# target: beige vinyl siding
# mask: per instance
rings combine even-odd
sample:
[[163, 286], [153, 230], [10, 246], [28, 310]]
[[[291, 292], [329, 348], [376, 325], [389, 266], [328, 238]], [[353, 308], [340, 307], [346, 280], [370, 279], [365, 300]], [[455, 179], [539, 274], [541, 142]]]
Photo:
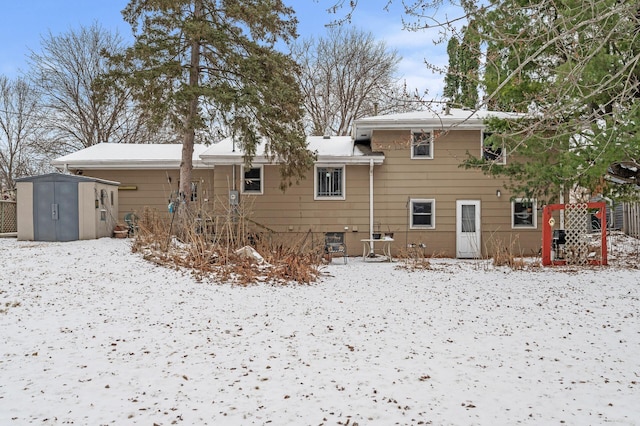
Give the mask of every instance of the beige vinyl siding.
[[[90, 170], [84, 169], [83, 175], [93, 177], [120, 182], [120, 188], [118, 192], [119, 205], [118, 214], [118, 220], [122, 223], [125, 213], [134, 212], [140, 214], [147, 208], [155, 210], [164, 216], [169, 217], [168, 206], [170, 197], [174, 194], [178, 187], [179, 174], [178, 170]], [[207, 198], [211, 192], [211, 182], [213, 178], [212, 170], [194, 170], [193, 180], [199, 180], [199, 199], [206, 205], [212, 202], [205, 203], [203, 200]], [[123, 189], [121, 188], [134, 187], [136, 189]]]
[[[264, 165], [263, 195], [240, 194], [242, 202], [252, 206], [252, 214], [251, 219], [278, 232], [293, 231], [305, 232], [310, 229], [317, 232], [342, 232], [345, 226], [368, 227], [369, 189], [369, 165], [346, 165], [346, 200], [314, 200], [313, 170], [308, 171], [305, 179], [283, 191], [280, 188], [280, 176], [278, 167], [273, 165]], [[215, 167], [216, 192], [220, 198], [227, 199], [228, 186], [219, 182], [231, 182], [233, 174], [232, 166]], [[236, 188], [240, 188], [239, 166], [236, 166]]]
[[[433, 159], [410, 159], [410, 145], [411, 131], [374, 131], [372, 145], [374, 150], [382, 150], [385, 156], [385, 163], [375, 168], [375, 222], [380, 224], [381, 232], [394, 231], [394, 251], [402, 251], [407, 243], [427, 243], [427, 254], [447, 256], [455, 256], [456, 234], [456, 200], [481, 200], [481, 224], [483, 253], [487, 254], [493, 251], [498, 241], [507, 245], [514, 241], [514, 249], [525, 254], [536, 254], [540, 244], [540, 229], [511, 230], [511, 194], [505, 189], [503, 180], [487, 176], [478, 170], [469, 170], [458, 167], [470, 154], [477, 155], [481, 146], [481, 130], [457, 130], [453, 129], [447, 132], [436, 133], [433, 149]], [[409, 199], [436, 199], [435, 229], [423, 230], [409, 230]], [[496, 197], [496, 190], [501, 190], [501, 198]]]
[[[540, 221], [537, 229], [511, 229], [511, 195], [505, 188], [502, 180], [486, 176], [479, 170], [466, 170], [459, 166], [469, 153], [477, 155], [481, 147], [481, 130], [451, 130], [447, 132], [436, 132], [433, 149], [433, 159], [411, 159], [410, 143], [412, 131], [373, 131], [372, 149], [385, 155], [384, 164], [374, 166], [374, 226], [381, 232], [394, 231], [393, 255], [404, 254], [408, 243], [426, 243], [428, 255], [456, 256], [456, 200], [481, 200], [482, 251], [485, 255], [491, 253], [499, 240], [503, 246], [513, 243], [513, 248], [517, 253], [532, 254], [538, 253], [541, 238]], [[233, 180], [233, 166], [219, 164], [212, 169], [194, 171], [194, 179], [199, 180], [199, 201], [204, 209], [212, 215], [224, 215], [228, 210], [230, 189], [238, 190], [241, 202], [250, 207], [249, 218], [262, 226], [280, 233], [290, 233], [292, 238], [298, 238], [311, 231], [316, 242], [322, 241], [323, 232], [346, 232], [346, 242], [351, 256], [363, 253], [361, 239], [369, 238], [369, 165], [345, 165], [346, 190], [344, 200], [314, 200], [314, 168], [307, 171], [306, 178], [282, 192], [278, 165], [263, 165], [263, 195], [241, 194], [242, 166], [235, 165], [235, 186]], [[177, 189], [179, 174], [177, 170], [85, 170], [85, 175], [120, 182], [123, 187], [135, 185], [137, 190], [119, 190], [119, 219], [128, 211], [140, 212], [147, 206], [169, 216], [167, 205], [172, 192]], [[432, 199], [436, 200], [435, 229], [409, 229], [409, 199]], [[498, 198], [495, 191], [499, 189], [502, 195]], [[263, 228], [254, 225], [257, 231]]]
[[[251, 206], [250, 219], [278, 233], [287, 233], [291, 235], [291, 241], [301, 240], [310, 230], [312, 244], [322, 244], [324, 232], [345, 232], [345, 241], [350, 255], [359, 255], [363, 252], [361, 240], [369, 237], [369, 165], [346, 165], [346, 200], [314, 200], [313, 168], [307, 172], [306, 178], [288, 188], [283, 192], [280, 188], [281, 179], [278, 166], [265, 164], [263, 186], [265, 192], [261, 195], [240, 194], [241, 202]], [[228, 201], [228, 193], [233, 177], [233, 166], [217, 166], [214, 171], [216, 184], [214, 190], [217, 195], [216, 200]], [[236, 166], [236, 189], [240, 189], [240, 166]]]

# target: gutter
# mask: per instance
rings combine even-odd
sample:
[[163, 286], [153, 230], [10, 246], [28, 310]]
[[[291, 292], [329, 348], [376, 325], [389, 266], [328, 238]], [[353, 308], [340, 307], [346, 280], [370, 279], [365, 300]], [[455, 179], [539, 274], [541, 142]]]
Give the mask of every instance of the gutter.
[[[384, 155], [368, 156], [361, 155], [357, 156], [324, 156], [318, 156], [315, 164], [339, 164], [364, 165], [368, 164], [372, 161], [376, 164], [383, 164], [385, 157]], [[201, 158], [204, 166], [211, 165], [240, 165], [244, 164], [244, 159], [241, 157], [234, 157], [202, 156]], [[256, 157], [252, 160], [252, 165], [277, 165], [281, 163], [278, 160], [272, 161], [262, 156]]]
[[374, 160], [370, 158], [369, 169], [369, 220], [370, 224], [369, 229], [369, 239], [372, 240], [370, 244], [370, 254], [374, 253], [373, 233], [374, 231], [374, 183], [373, 178], [374, 164]]
[[[79, 169], [124, 170], [177, 169], [180, 167], [180, 161], [171, 160], [161, 161], [148, 160], [114, 161], [103, 160], [68, 162], [58, 162], [54, 160], [50, 164], [58, 169], [62, 169], [66, 172]], [[209, 169], [214, 167], [214, 164], [205, 164], [201, 161], [193, 161], [193, 169]]]

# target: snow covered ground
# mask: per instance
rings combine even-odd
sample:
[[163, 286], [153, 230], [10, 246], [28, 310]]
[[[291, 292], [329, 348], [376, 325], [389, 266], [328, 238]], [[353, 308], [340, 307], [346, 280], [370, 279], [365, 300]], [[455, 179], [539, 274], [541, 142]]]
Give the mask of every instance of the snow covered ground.
[[614, 267], [576, 269], [540, 268], [524, 272], [492, 267], [485, 261], [433, 260], [433, 270], [408, 271], [395, 264], [335, 259], [321, 282], [308, 286], [235, 286], [196, 282], [189, 274], [156, 266], [131, 253], [128, 240], [110, 239], [64, 243], [24, 242], [0, 238], [0, 425], [48, 424], [331, 425], [391, 425], [640, 424], [640, 270]]

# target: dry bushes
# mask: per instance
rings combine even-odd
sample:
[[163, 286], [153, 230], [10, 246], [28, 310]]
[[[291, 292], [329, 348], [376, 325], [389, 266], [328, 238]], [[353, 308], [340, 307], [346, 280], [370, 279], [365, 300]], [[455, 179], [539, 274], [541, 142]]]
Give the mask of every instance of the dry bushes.
[[526, 263], [521, 252], [522, 251], [515, 252], [519, 249], [518, 242], [518, 236], [510, 240], [508, 244], [501, 239], [492, 239], [490, 251], [493, 255], [493, 266], [507, 266], [515, 270], [521, 270], [525, 269]]
[[402, 260], [402, 267], [406, 269], [413, 270], [428, 270], [432, 269], [431, 264], [425, 253], [426, 245], [422, 243], [418, 244], [409, 244], [406, 250], [401, 252], [399, 256]]
[[[132, 251], [142, 253], [145, 259], [161, 265], [190, 271], [198, 281], [206, 280], [246, 285], [262, 282], [284, 284], [292, 282], [308, 284], [317, 280], [320, 274], [319, 265], [319, 251], [305, 243], [308, 238], [291, 239], [290, 235], [280, 235], [270, 231], [250, 232], [250, 227], [236, 218], [219, 217], [214, 220], [196, 212], [189, 212], [185, 210], [180, 214], [175, 215], [168, 221], [160, 217], [157, 212], [146, 209], [140, 218], [138, 233], [133, 240]], [[253, 257], [247, 254], [249, 250], [238, 250], [250, 245], [260, 255]]]

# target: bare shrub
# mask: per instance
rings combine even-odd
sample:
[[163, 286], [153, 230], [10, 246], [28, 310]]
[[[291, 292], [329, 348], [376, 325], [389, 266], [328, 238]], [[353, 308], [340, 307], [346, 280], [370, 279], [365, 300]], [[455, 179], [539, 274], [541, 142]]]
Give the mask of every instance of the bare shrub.
[[409, 244], [406, 250], [402, 250], [399, 255], [403, 262], [402, 267], [411, 270], [426, 270], [432, 269], [431, 264], [429, 260], [426, 256], [426, 245], [421, 243], [419, 244]]
[[503, 240], [496, 238], [492, 239], [490, 245], [490, 249], [493, 254], [493, 266], [507, 266], [515, 270], [521, 270], [525, 268], [526, 264], [522, 252], [517, 249], [519, 249], [518, 242], [519, 239], [517, 235], [515, 238], [511, 238], [508, 244]]
[[[147, 209], [140, 217], [139, 229], [132, 246], [132, 251], [141, 252], [146, 260], [168, 267], [189, 270], [197, 280], [211, 279], [221, 282], [231, 282], [235, 284], [246, 285], [262, 282], [275, 283], [285, 283], [294, 282], [306, 284], [316, 281], [320, 273], [317, 249], [306, 244], [307, 236], [292, 239], [290, 234], [279, 234], [272, 231], [256, 231], [243, 219], [235, 215], [219, 215], [214, 218], [206, 215], [204, 211], [196, 209], [173, 215], [169, 221], [162, 217], [155, 211]], [[252, 247], [263, 257], [263, 261], [239, 254], [238, 250], [247, 245]]]

